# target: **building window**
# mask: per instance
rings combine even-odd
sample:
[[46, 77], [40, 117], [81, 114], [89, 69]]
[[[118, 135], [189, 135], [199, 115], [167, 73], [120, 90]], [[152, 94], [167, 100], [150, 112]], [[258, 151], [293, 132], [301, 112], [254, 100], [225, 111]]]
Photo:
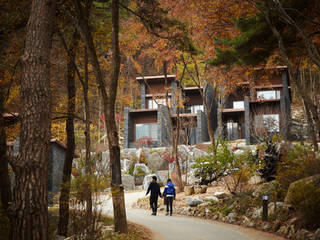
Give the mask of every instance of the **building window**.
[[142, 124], [136, 124], [135, 127], [135, 136], [136, 140], [142, 138], [142, 137], [146, 137], [151, 138], [155, 140], [157, 139], [157, 133], [158, 127], [157, 123], [146, 123]]
[[197, 113], [198, 110], [200, 110], [204, 112], [204, 106], [202, 105], [195, 105], [191, 106], [187, 106], [186, 111], [186, 113], [190, 113], [194, 114]]
[[267, 114], [263, 115], [263, 122], [265, 127], [268, 131], [269, 132], [279, 132], [279, 114]]
[[234, 101], [233, 104], [233, 109], [244, 109], [244, 101]]
[[[162, 105], [166, 106], [166, 99], [149, 99], [148, 102], [148, 109], [158, 109], [158, 105]], [[168, 103], [170, 104], [170, 99], [168, 99]]]
[[267, 100], [272, 99], [280, 99], [280, 90], [272, 90], [270, 91], [257, 91], [257, 98], [259, 99], [263, 99]]
[[227, 122], [227, 132], [228, 140], [233, 141], [231, 140], [235, 140], [239, 138], [238, 135], [238, 123], [236, 122]]

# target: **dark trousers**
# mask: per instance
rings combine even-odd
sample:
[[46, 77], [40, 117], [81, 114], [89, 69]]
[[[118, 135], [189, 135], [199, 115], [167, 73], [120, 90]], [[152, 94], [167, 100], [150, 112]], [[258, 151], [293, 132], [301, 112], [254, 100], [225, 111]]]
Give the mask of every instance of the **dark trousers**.
[[158, 199], [158, 197], [150, 197], [150, 206], [152, 210], [153, 213], [157, 213]]
[[168, 214], [169, 212], [169, 206], [170, 208], [170, 214], [172, 214], [172, 207], [173, 201], [173, 197], [166, 197], [166, 210]]

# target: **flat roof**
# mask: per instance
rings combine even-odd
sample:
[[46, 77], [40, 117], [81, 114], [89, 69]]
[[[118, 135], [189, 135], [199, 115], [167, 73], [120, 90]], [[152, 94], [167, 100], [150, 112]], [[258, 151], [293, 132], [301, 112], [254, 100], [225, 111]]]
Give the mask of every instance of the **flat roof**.
[[252, 100], [249, 102], [254, 103], [262, 103], [273, 102], [277, 102], [281, 100], [279, 99], [258, 99], [256, 100]]
[[[181, 113], [180, 112], [179, 117], [195, 117], [198, 115], [195, 113]], [[177, 114], [173, 114], [172, 117], [177, 117]]]
[[224, 113], [239, 112], [243, 112], [246, 110], [243, 108], [227, 108], [229, 109], [226, 108], [224, 109], [222, 109], [221, 112]]
[[[147, 80], [156, 79], [160, 79], [165, 78], [165, 75], [157, 75], [155, 76], [150, 76], [136, 77], [136, 80], [145, 80], [143, 79]], [[174, 78], [177, 76], [173, 74], [171, 75], [167, 75], [167, 78]]]
[[133, 109], [128, 112], [130, 112], [134, 113], [139, 112], [151, 112], [158, 111], [158, 109]]
[[[187, 87], [183, 88], [184, 91], [193, 90], [199, 90], [199, 87], [195, 86], [191, 86], [193, 87]], [[203, 89], [203, 86], [201, 86], [200, 89]]]
[[253, 69], [256, 70], [268, 70], [271, 69], [269, 70], [274, 69], [285, 69], [289, 68], [285, 65], [283, 66], [279, 66], [265, 67], [257, 67]]

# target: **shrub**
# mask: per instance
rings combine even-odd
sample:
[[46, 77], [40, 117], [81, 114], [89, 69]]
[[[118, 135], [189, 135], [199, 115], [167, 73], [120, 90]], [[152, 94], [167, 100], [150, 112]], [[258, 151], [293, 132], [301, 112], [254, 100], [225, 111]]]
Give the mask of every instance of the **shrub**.
[[311, 147], [299, 145], [297, 145], [285, 154], [280, 160], [278, 165], [277, 174], [276, 178], [280, 185], [278, 195], [280, 199], [284, 199], [284, 198], [291, 183], [300, 179], [320, 173], [320, 159], [317, 158]]
[[295, 211], [301, 216], [302, 223], [304, 227], [309, 227], [307, 228], [315, 229], [320, 226], [320, 187], [312, 183], [307, 183], [303, 181], [298, 183], [292, 187], [292, 190], [290, 198], [290, 202]]
[[201, 184], [207, 184], [222, 177], [226, 172], [228, 170], [232, 170], [234, 167], [234, 155], [232, 151], [228, 147], [226, 142], [220, 139], [218, 139], [216, 144], [213, 144], [208, 148], [211, 154], [201, 157], [196, 159], [196, 163], [191, 167], [196, 170], [195, 173], [201, 177]]
[[145, 177], [146, 175], [146, 173], [139, 167], [138, 166], [137, 171], [134, 175], [134, 177]]
[[132, 177], [133, 175], [135, 164], [135, 162], [131, 162], [131, 163], [128, 170], [128, 175], [129, 173]]

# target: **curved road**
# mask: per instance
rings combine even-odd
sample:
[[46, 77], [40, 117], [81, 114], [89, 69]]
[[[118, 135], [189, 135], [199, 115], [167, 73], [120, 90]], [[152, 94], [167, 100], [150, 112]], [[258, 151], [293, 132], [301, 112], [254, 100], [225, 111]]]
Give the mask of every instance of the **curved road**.
[[[132, 209], [132, 204], [145, 195], [145, 192], [131, 192], [125, 194], [126, 202], [127, 218], [129, 221], [137, 223], [150, 229], [154, 234], [154, 239], [157, 240], [270, 240], [282, 240], [283, 238], [277, 236], [251, 229], [245, 228], [235, 225], [228, 224], [212, 221], [189, 217], [173, 216], [165, 216], [164, 213], [160, 213], [156, 216], [151, 216], [151, 211], [136, 209]], [[112, 204], [111, 199], [107, 196], [102, 196], [100, 200], [102, 201], [102, 212], [111, 215], [112, 213]]]

